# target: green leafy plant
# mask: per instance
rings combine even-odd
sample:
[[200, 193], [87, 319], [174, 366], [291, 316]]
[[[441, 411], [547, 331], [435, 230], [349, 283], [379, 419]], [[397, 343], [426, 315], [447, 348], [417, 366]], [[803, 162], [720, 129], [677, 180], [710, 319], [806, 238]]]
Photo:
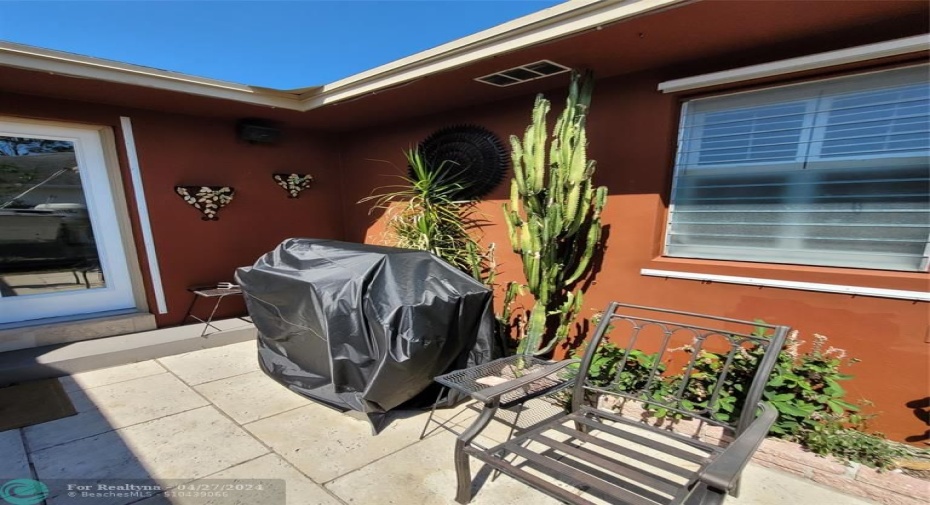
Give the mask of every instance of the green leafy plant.
[[[629, 357], [621, 370], [618, 369], [624, 357], [625, 349], [608, 342], [603, 342], [595, 352], [588, 373], [588, 380], [591, 385], [598, 387], [627, 392], [639, 391], [645, 388], [651, 375], [653, 376], [652, 387], [656, 387], [663, 380], [661, 376], [667, 367], [663, 363], [656, 364], [658, 353], [651, 354], [635, 349], [631, 350]], [[574, 355], [582, 355], [585, 351], [583, 346], [576, 351]], [[656, 366], [655, 373], [652, 366]]]
[[844, 461], [854, 461], [881, 470], [888, 470], [897, 468], [902, 460], [924, 458], [930, 458], [930, 451], [921, 450], [885, 439], [882, 433], [864, 433], [865, 419], [854, 414], [849, 416], [839, 415], [831, 415], [824, 417], [815, 425], [799, 432], [796, 438], [805, 448], [819, 455], [829, 455]]
[[[774, 369], [763, 393], [763, 399], [771, 403], [779, 412], [779, 416], [771, 431], [774, 435], [791, 439], [804, 429], [811, 429], [819, 424], [819, 417], [827, 413], [840, 416], [858, 412], [858, 407], [844, 400], [846, 392], [839, 383], [852, 377], [839, 371], [846, 352], [833, 348], [822, 350], [827, 338], [816, 334], [811, 351], [800, 353], [799, 348], [802, 344], [794, 330], [788, 337], [785, 348], [779, 355]], [[742, 384], [748, 384], [764, 351], [763, 347], [755, 346], [749, 349], [740, 348], [734, 357], [714, 408], [713, 417], [723, 421], [732, 421], [740, 416], [747, 391], [743, 391]], [[692, 375], [688, 383], [683, 405], [687, 408], [708, 406], [711, 392], [716, 388], [727, 354], [701, 350], [698, 355]], [[760, 337], [763, 330], [756, 329]], [[858, 360], [849, 360], [850, 365]]]
[[[547, 354], [559, 342], [565, 339], [582, 306], [583, 292], [571, 288], [588, 274], [595, 251], [601, 246], [601, 230], [600, 215], [606, 201], [607, 187], [594, 187], [591, 179], [595, 169], [595, 161], [587, 159], [587, 141], [585, 125], [593, 88], [593, 75], [589, 71], [583, 75], [573, 73], [566, 105], [549, 136], [546, 119], [551, 103], [541, 95], [537, 96], [532, 113], [532, 122], [521, 139], [515, 136], [511, 137], [514, 176], [511, 182], [510, 202], [504, 205], [504, 214], [513, 250], [521, 257], [526, 284], [509, 284], [501, 323], [511, 325], [509, 307], [516, 295], [528, 291], [536, 301], [524, 322], [522, 313], [516, 324], [519, 353], [530, 355]], [[554, 329], [554, 335], [545, 343], [549, 329]]]
[[[815, 454], [832, 456], [846, 462], [853, 461], [881, 470], [904, 467], [916, 461], [924, 468], [930, 461], [930, 450], [922, 450], [885, 439], [881, 433], [867, 433], [867, 421], [873, 417], [859, 413], [860, 407], [847, 401], [845, 391], [839, 382], [851, 379], [850, 375], [840, 372], [841, 367], [855, 363], [858, 359], [848, 359], [844, 350], [826, 346], [827, 337], [816, 334], [808, 351], [800, 351], [803, 344], [796, 331], [789, 335], [762, 396], [779, 411], [779, 418], [768, 435], [797, 442]], [[659, 355], [632, 350], [623, 370], [618, 376], [617, 369], [623, 360], [624, 349], [604, 340], [595, 352], [589, 373], [589, 381], [594, 387], [636, 394], [655, 403], [644, 405], [650, 419], [681, 418], [679, 414], [665, 408], [684, 379], [684, 370], [671, 374], [664, 363], [657, 366], [651, 384], [648, 380]], [[711, 415], [722, 421], [734, 422], [742, 411], [746, 392], [741, 384], [749, 384], [764, 350], [761, 346], [742, 347], [735, 353], [727, 376]], [[706, 408], [727, 358], [727, 354], [701, 350], [697, 355], [691, 377], [682, 396], [680, 407], [694, 411]], [[755, 336], [767, 336], [764, 329], [756, 328]], [[583, 343], [573, 354], [582, 355], [586, 347]], [[680, 350], [695, 352], [689, 345]]]
[[470, 233], [479, 226], [473, 202], [456, 201], [453, 197], [462, 187], [461, 183], [451, 181], [456, 178], [448, 176], [454, 169], [451, 163], [445, 162], [437, 167], [428, 167], [418, 149], [404, 150], [412, 174], [411, 178], [399, 176], [404, 183], [378, 188], [382, 192], [362, 199], [359, 203], [374, 202], [372, 210], [383, 209], [387, 217], [385, 242], [396, 247], [424, 250], [432, 253], [484, 283], [492, 285], [495, 275], [493, 245], [484, 249]]

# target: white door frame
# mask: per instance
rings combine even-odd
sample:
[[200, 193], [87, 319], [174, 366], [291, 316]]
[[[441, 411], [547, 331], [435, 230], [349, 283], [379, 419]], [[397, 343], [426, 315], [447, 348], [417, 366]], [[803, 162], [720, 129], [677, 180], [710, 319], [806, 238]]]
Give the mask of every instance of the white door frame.
[[112, 132], [106, 127], [0, 117], [0, 136], [14, 136], [65, 140], [73, 143], [77, 163], [102, 270], [105, 277], [105, 287], [22, 296], [0, 298], [0, 324], [26, 322], [55, 317], [85, 316], [92, 313], [145, 308], [145, 300], [141, 293], [141, 275], [132, 242], [126, 206], [115, 158]]

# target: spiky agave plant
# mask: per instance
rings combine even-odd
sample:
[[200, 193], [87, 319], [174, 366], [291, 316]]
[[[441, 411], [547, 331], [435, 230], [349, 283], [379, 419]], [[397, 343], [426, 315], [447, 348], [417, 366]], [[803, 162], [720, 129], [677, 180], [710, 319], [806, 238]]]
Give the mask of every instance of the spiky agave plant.
[[[593, 73], [573, 73], [567, 103], [549, 136], [546, 118], [550, 110], [550, 102], [541, 95], [537, 96], [532, 113], [532, 121], [522, 139], [511, 135], [514, 176], [511, 182], [510, 202], [504, 204], [504, 212], [513, 250], [521, 256], [526, 284], [511, 283], [507, 288], [504, 317], [509, 317], [509, 305], [517, 294], [527, 290], [536, 299], [520, 338], [518, 352], [529, 355], [539, 355], [549, 353], [557, 343], [565, 339], [582, 306], [583, 292], [572, 287], [589, 273], [593, 256], [601, 245], [601, 212], [606, 202], [607, 190], [604, 186], [594, 188], [591, 179], [595, 169], [595, 161], [587, 159], [587, 141], [585, 125], [593, 88]], [[550, 328], [555, 328], [552, 336], [546, 343], [546, 336]]]
[[449, 162], [443, 162], [437, 167], [428, 167], [418, 149], [404, 150], [411, 172], [411, 177], [399, 176], [403, 183], [377, 188], [374, 195], [361, 199], [359, 203], [374, 201], [371, 211], [383, 208], [387, 216], [387, 244], [399, 247], [429, 251], [482, 282], [492, 284], [494, 275], [493, 248], [483, 249], [469, 231], [476, 226], [474, 203], [469, 201], [456, 201], [453, 196], [462, 190], [462, 183], [456, 182], [455, 167]]

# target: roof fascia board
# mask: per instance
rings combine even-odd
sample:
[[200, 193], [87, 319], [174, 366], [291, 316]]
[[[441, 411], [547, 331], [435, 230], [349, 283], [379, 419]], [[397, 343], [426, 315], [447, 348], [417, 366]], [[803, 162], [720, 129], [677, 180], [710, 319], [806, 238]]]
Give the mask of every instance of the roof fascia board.
[[658, 90], [664, 93], [672, 93], [792, 73], [887, 57], [930, 50], [930, 34], [914, 36], [869, 44], [749, 66], [662, 82], [658, 86]]
[[328, 104], [394, 86], [445, 70], [465, 65], [478, 60], [562, 37], [652, 11], [668, 8], [677, 4], [689, 3], [694, 0], [578, 0], [567, 2], [431, 49], [323, 86], [320, 92], [302, 96], [305, 111]]
[[57, 51], [0, 41], [0, 65], [165, 90], [298, 111], [302, 112], [418, 79], [430, 74], [465, 65], [478, 60], [562, 37], [645, 13], [668, 8], [677, 4], [690, 3], [696, 0], [572, 0], [474, 34], [320, 87], [304, 88], [289, 91], [249, 86]]
[[295, 94], [267, 88], [260, 88], [133, 65], [7, 42], [0, 42], [0, 65], [65, 75], [75, 77], [113, 82], [249, 103], [259, 105], [296, 110], [304, 110]]

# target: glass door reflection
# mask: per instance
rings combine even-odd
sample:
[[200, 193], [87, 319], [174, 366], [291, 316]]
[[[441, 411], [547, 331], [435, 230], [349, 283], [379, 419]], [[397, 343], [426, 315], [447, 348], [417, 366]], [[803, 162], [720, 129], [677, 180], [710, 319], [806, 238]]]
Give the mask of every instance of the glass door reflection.
[[87, 204], [75, 155], [74, 144], [68, 141], [37, 138], [0, 136], [0, 297], [18, 297], [67, 291], [99, 289], [106, 286], [92, 227], [87, 210]]

